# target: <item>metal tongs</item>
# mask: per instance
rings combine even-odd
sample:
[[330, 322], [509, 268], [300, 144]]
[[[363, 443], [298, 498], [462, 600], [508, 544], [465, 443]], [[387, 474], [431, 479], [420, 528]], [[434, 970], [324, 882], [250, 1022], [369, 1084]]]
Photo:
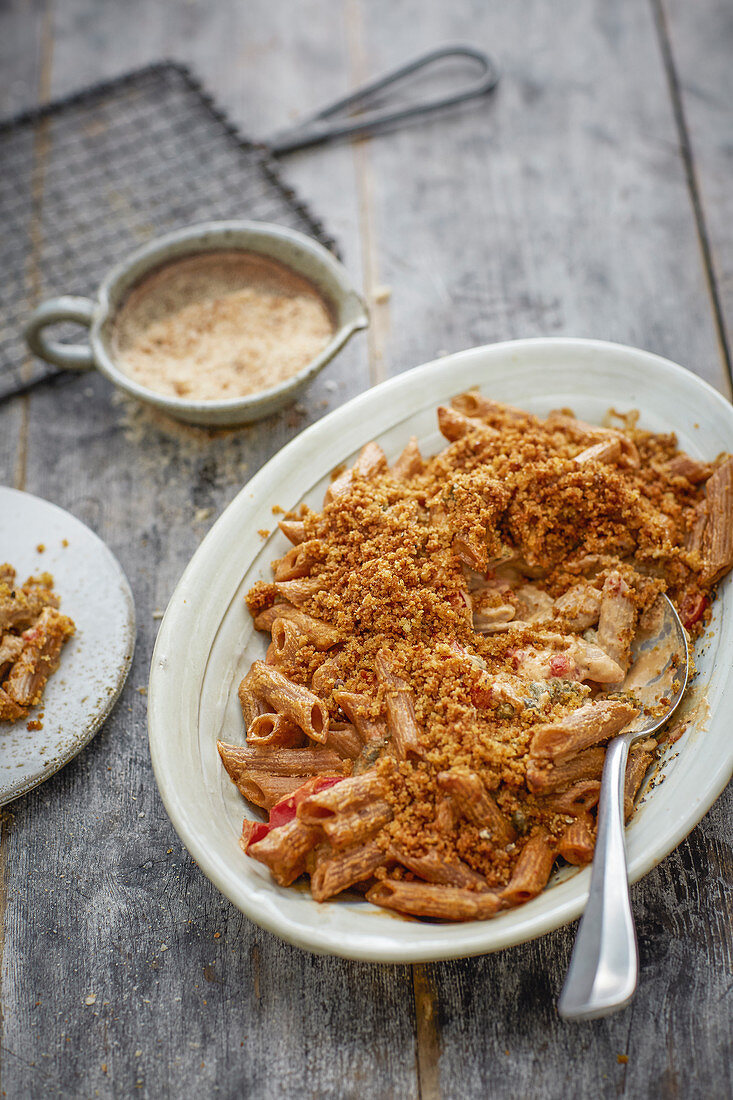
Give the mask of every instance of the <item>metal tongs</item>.
[[[366, 136], [404, 119], [418, 116], [488, 94], [495, 88], [499, 78], [499, 71], [492, 59], [482, 50], [466, 45], [452, 45], [434, 49], [364, 85], [352, 93], [334, 102], [274, 135], [266, 144], [272, 154], [279, 155], [348, 136]], [[380, 92], [397, 84], [407, 77], [438, 62], [449, 58], [467, 58], [478, 63], [480, 74], [468, 83], [448, 93], [400, 107], [365, 110]]]

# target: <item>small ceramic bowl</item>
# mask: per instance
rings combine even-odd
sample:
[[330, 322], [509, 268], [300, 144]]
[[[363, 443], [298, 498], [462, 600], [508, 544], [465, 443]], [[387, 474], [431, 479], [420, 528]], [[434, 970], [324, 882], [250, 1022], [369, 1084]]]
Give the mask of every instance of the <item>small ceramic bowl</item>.
[[[180, 420], [202, 425], [217, 426], [244, 424], [272, 414], [294, 400], [297, 394], [337, 353], [355, 332], [368, 326], [367, 308], [352, 284], [345, 268], [320, 243], [294, 230], [274, 224], [232, 220], [196, 224], [165, 235], [140, 248], [111, 270], [99, 287], [95, 299], [65, 295], [45, 301], [34, 311], [25, 327], [25, 337], [31, 352], [67, 370], [99, 369], [113, 384], [132, 396]], [[118, 368], [112, 347], [112, 329], [117, 311], [134, 285], [153, 270], [170, 261], [203, 253], [225, 250], [253, 253], [278, 261], [308, 280], [322, 294], [334, 317], [334, 332], [327, 346], [301, 370], [280, 384], [254, 394], [223, 400], [193, 400], [158, 393], [137, 383]], [[70, 345], [49, 339], [45, 331], [48, 326], [69, 320], [89, 326], [89, 345]]]

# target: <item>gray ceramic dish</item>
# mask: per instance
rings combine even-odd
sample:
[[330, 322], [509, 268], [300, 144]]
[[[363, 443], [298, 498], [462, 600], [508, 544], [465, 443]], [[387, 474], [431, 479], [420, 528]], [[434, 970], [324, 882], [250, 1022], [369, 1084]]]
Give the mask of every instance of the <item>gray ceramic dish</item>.
[[[294, 230], [274, 224], [232, 220], [196, 224], [165, 235], [140, 248], [111, 270], [100, 286], [95, 299], [65, 295], [45, 301], [33, 312], [25, 328], [25, 337], [31, 352], [67, 370], [99, 369], [113, 384], [132, 396], [180, 420], [202, 425], [219, 426], [248, 423], [272, 414], [291, 402], [307, 383], [336, 355], [355, 332], [369, 325], [365, 304], [353, 287], [346, 269], [318, 242]], [[324, 350], [294, 376], [258, 394], [218, 401], [196, 401], [157, 393], [138, 384], [117, 367], [111, 345], [111, 329], [117, 310], [135, 284], [147, 273], [175, 259], [218, 250], [241, 250], [277, 260], [310, 281], [328, 302], [334, 316], [335, 332]], [[44, 331], [47, 326], [68, 320], [89, 326], [89, 345], [70, 345], [51, 340]]]

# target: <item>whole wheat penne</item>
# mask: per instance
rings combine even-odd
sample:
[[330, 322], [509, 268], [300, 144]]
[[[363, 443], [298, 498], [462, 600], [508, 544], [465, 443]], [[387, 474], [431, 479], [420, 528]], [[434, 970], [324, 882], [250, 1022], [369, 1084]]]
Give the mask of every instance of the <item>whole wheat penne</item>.
[[574, 457], [574, 462], [579, 465], [592, 461], [611, 464], [617, 461], [621, 455], [621, 443], [619, 438], [610, 438], [587, 447]]
[[437, 782], [441, 789], [450, 795], [464, 816], [474, 825], [489, 832], [492, 840], [497, 846], [502, 848], [516, 839], [517, 835], [516, 831], [502, 813], [477, 774], [464, 767], [456, 767], [438, 775]]
[[265, 700], [271, 709], [283, 715], [299, 726], [310, 739], [321, 742], [325, 741], [328, 729], [329, 719], [328, 711], [324, 703], [308, 689], [289, 680], [275, 668], [260, 661], [255, 661], [250, 671], [252, 690], [259, 697]]
[[706, 521], [701, 538], [701, 551], [704, 564], [702, 578], [705, 584], [714, 584], [733, 566], [733, 459], [729, 458], [708, 480], [705, 487]]
[[60, 602], [57, 594], [43, 587], [31, 587], [27, 581], [24, 586], [11, 589], [4, 585], [0, 593], [0, 635], [11, 629], [22, 630], [29, 628], [34, 624], [45, 607], [57, 608]]
[[494, 916], [501, 906], [500, 896], [493, 892], [474, 892], [464, 888], [414, 882], [400, 882], [386, 879], [371, 887], [366, 896], [367, 900], [376, 905], [414, 916], [446, 920], [462, 920], [485, 919]]
[[325, 743], [325, 747], [335, 752], [340, 756], [350, 760], [357, 760], [363, 748], [363, 742], [354, 726], [349, 723], [336, 723], [330, 722]]
[[713, 472], [713, 467], [710, 463], [698, 460], [684, 453], [679, 453], [666, 463], [667, 472], [674, 477], [683, 477], [693, 485], [697, 485], [707, 480]]
[[307, 743], [307, 737], [296, 724], [282, 714], [264, 713], [254, 718], [247, 729], [246, 738], [248, 744], [262, 748], [266, 746], [294, 748], [301, 747]]
[[594, 426], [564, 412], [556, 410], [550, 413], [546, 419], [547, 426], [561, 429], [569, 438], [581, 443], [586, 442], [590, 445], [595, 442], [601, 442], [611, 439], [618, 439], [625, 464], [637, 468], [640, 464], [638, 449], [632, 440], [621, 432], [614, 429]]
[[319, 903], [358, 883], [370, 878], [379, 867], [384, 865], [387, 860], [386, 854], [375, 842], [367, 842], [336, 853], [326, 851], [327, 854], [321, 854], [311, 875], [310, 887], [313, 898]]
[[385, 738], [387, 731], [383, 722], [375, 720], [369, 717], [368, 709], [369, 699], [365, 694], [334, 690], [333, 695], [334, 700], [357, 730], [364, 743], [373, 740], [381, 740]]
[[600, 747], [592, 747], [554, 765], [548, 760], [530, 758], [527, 765], [527, 786], [532, 793], [545, 794], [561, 791], [581, 782], [590, 780], [597, 781], [602, 774], [605, 757], [605, 749]]
[[451, 796], [447, 795], [439, 800], [436, 809], [436, 826], [441, 833], [449, 833], [453, 831], [459, 819], [460, 815], [458, 808]]
[[6, 721], [15, 722], [20, 718], [26, 716], [28, 712], [25, 708], [19, 705], [0, 687], [0, 719]]
[[72, 620], [52, 606], [44, 606], [33, 626], [29, 627], [22, 635], [23, 647], [16, 659], [4, 684], [5, 693], [19, 706], [24, 707], [36, 705], [40, 701], [47, 679], [58, 666], [62, 647], [75, 630]]
[[[563, 792], [548, 795], [541, 798], [541, 806], [548, 811], [566, 815], [579, 816], [586, 813], [597, 805], [600, 797], [600, 781], [596, 779], [586, 779], [575, 783]], [[599, 753], [601, 757], [605, 756], [605, 750], [589, 749], [588, 753]], [[601, 759], [601, 767], [600, 776], [602, 769], [603, 759]]]
[[536, 417], [531, 414], [513, 406], [496, 401], [483, 395], [475, 388], [464, 393], [457, 395], [451, 399], [451, 407], [469, 417], [476, 418], [499, 416], [511, 420], [520, 420], [532, 422], [538, 422]]
[[601, 603], [601, 591], [588, 583], [584, 582], [572, 587], [554, 602], [554, 612], [563, 617], [571, 630], [578, 632], [585, 630], [595, 625], [599, 619]]
[[630, 749], [626, 770], [624, 785], [624, 804], [625, 820], [628, 820], [633, 812], [635, 799], [645, 775], [653, 760], [653, 756], [640, 747]]
[[307, 640], [294, 623], [286, 619], [276, 619], [272, 626], [271, 638], [272, 660], [267, 662], [278, 666], [292, 663], [303, 646], [307, 644]]
[[321, 559], [322, 545], [319, 540], [309, 540], [292, 547], [283, 557], [272, 562], [272, 568], [276, 583], [309, 576], [313, 568]]
[[218, 741], [217, 745], [222, 761], [228, 773], [236, 784], [242, 774], [258, 775], [266, 774], [307, 777], [317, 775], [345, 775], [350, 769], [350, 764], [331, 751], [323, 747], [287, 748], [273, 748], [263, 749], [247, 745], [243, 746], [232, 745]]
[[313, 674], [311, 682], [313, 690], [317, 693], [323, 695], [327, 695], [332, 690], [335, 683], [341, 676], [337, 658], [329, 658], [320, 665]]
[[335, 628], [286, 602], [279, 602], [255, 616], [254, 624], [256, 629], [270, 631], [274, 623], [279, 617], [292, 622], [307, 639], [309, 643], [319, 650], [326, 650], [337, 644], [340, 639], [340, 634]]
[[299, 607], [313, 596], [326, 587], [325, 578], [309, 576], [275, 582], [275, 590], [279, 599], [288, 602], [294, 606]]
[[583, 814], [565, 828], [557, 845], [557, 854], [573, 865], [582, 866], [592, 861], [595, 841], [593, 830], [593, 823], [589, 814]]
[[301, 520], [286, 520], [279, 521], [278, 526], [285, 536], [296, 546], [306, 540], [305, 523]]
[[283, 886], [289, 885], [305, 871], [307, 855], [319, 840], [321, 833], [318, 827], [306, 825], [297, 818], [287, 824], [270, 830], [264, 838], [256, 843], [249, 845], [247, 854], [268, 866], [277, 883]]
[[634, 635], [637, 613], [631, 589], [621, 575], [614, 571], [607, 578], [603, 586], [597, 636], [597, 644], [625, 672], [627, 668], [631, 645]]
[[439, 406], [437, 411], [439, 431], [451, 442], [462, 438], [473, 431], [484, 437], [497, 437], [499, 434], [497, 430], [489, 426], [479, 419], [467, 416], [453, 408], [445, 406]]
[[394, 674], [390, 657], [386, 651], [380, 649], [375, 660], [375, 667], [379, 680], [387, 687], [385, 700], [387, 712], [388, 728], [396, 755], [401, 759], [418, 759], [423, 755], [411, 692], [408, 685], [399, 677]]
[[23, 650], [23, 642], [21, 638], [10, 634], [5, 634], [0, 640], [0, 682], [3, 680], [9, 668], [21, 654]]
[[259, 682], [251, 667], [247, 674], [239, 684], [238, 695], [246, 729], [248, 729], [254, 720], [259, 716], [267, 712], [268, 708], [259, 688]]
[[486, 880], [461, 860], [446, 860], [434, 851], [422, 856], [416, 856], [406, 851], [403, 847], [393, 842], [389, 848], [389, 857], [420, 878], [430, 883], [483, 890], [488, 890]]
[[638, 708], [619, 700], [601, 700], [586, 704], [559, 720], [537, 726], [531, 742], [530, 751], [531, 758], [535, 760], [547, 760], [558, 764], [584, 749], [607, 739], [619, 732], [639, 713]]
[[500, 894], [502, 901], [511, 906], [523, 904], [535, 897], [544, 889], [550, 876], [555, 858], [555, 848], [549, 833], [544, 827], [540, 827], [530, 838], [525, 845], [514, 868], [510, 881]]
[[274, 775], [263, 772], [241, 774], [236, 782], [237, 787], [244, 798], [256, 805], [269, 810], [281, 800], [291, 794], [303, 784], [305, 776], [288, 776]]
[[411, 436], [410, 440], [392, 467], [391, 472], [394, 477], [403, 480], [409, 480], [423, 471], [425, 465], [415, 436]]
[[379, 799], [358, 806], [346, 812], [323, 818], [319, 822], [332, 846], [337, 849], [364, 842], [392, 819], [392, 810], [386, 801]]
[[336, 477], [327, 490], [324, 497], [324, 507], [349, 491], [355, 475], [369, 479], [387, 469], [387, 459], [382, 448], [374, 442], [370, 442], [363, 447], [353, 467]]
[[315, 793], [303, 801], [298, 808], [298, 815], [301, 820], [314, 824], [321, 824], [323, 820], [348, 811], [361, 804], [379, 799], [384, 795], [384, 786], [382, 781], [373, 770], [349, 778], [326, 790]]

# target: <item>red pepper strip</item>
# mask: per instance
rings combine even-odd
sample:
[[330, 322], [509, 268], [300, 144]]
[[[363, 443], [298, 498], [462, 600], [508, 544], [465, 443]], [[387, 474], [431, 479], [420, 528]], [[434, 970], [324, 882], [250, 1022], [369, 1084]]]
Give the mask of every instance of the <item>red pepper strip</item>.
[[248, 819], [245, 819], [242, 833], [241, 844], [246, 852], [251, 844], [254, 844], [263, 839], [269, 831], [269, 825], [264, 823], [252, 821]]
[[266, 837], [272, 829], [280, 827], [295, 819], [298, 805], [307, 798], [340, 782], [344, 777], [312, 777], [288, 796], [277, 803], [270, 810], [268, 823], [254, 822], [245, 819], [243, 830], [242, 841], [246, 853], [250, 847]]
[[685, 596], [681, 602], [680, 609], [680, 614], [684, 625], [688, 630], [701, 619], [709, 603], [709, 598], [701, 593], [696, 596], [692, 595]]

